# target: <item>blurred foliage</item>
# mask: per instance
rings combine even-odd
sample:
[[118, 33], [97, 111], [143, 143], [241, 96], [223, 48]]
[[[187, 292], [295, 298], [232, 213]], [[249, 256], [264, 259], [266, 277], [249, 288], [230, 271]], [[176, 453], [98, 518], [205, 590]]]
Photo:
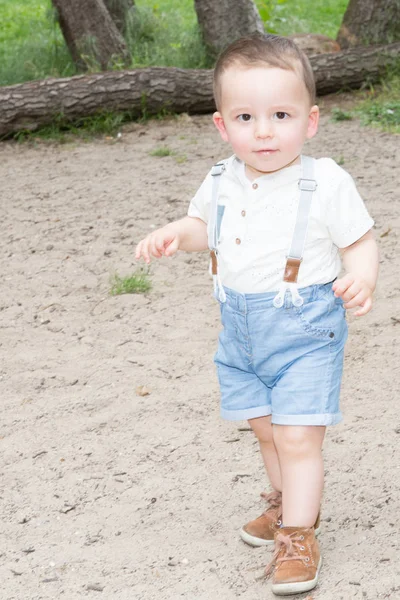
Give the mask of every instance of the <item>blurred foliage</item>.
[[[70, 76], [77, 73], [56, 20], [51, 0], [0, 0], [0, 85], [9, 85], [35, 79]], [[126, 31], [126, 39], [132, 55], [131, 67], [152, 66], [175, 66], [183, 68], [207, 68], [211, 66], [201, 40], [193, 0], [136, 0], [136, 8], [130, 11]], [[304, 0], [255, 0], [267, 31], [285, 35], [292, 33], [313, 32], [335, 37], [347, 4], [347, 0], [316, 0], [312, 3]], [[116, 63], [115, 68], [123, 67]]]

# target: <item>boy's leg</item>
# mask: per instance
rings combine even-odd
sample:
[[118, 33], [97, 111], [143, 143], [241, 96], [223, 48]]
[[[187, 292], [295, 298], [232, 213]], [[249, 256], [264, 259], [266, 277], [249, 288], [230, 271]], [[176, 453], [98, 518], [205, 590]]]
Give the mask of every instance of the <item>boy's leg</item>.
[[268, 503], [267, 509], [259, 517], [243, 526], [240, 532], [240, 535], [243, 541], [250, 545], [255, 546], [273, 545], [275, 532], [280, 527], [281, 521], [282, 506], [281, 499], [281, 480], [279, 462], [273, 438], [273, 434], [270, 416], [266, 416], [252, 419], [248, 421], [258, 439], [263, 460], [269, 480], [275, 491], [269, 494], [263, 493], [262, 495]]
[[275, 551], [274, 556], [267, 570], [268, 575], [273, 573], [272, 590], [275, 595], [285, 595], [301, 593], [312, 590], [317, 584], [321, 562], [321, 557], [314, 527], [320, 507], [323, 487], [324, 473], [322, 455], [322, 445], [326, 427], [273, 425], [273, 435], [279, 458], [282, 480], [283, 527], [275, 532]]
[[248, 420], [248, 422], [256, 436], [258, 440], [262, 457], [269, 480], [274, 490], [281, 492], [282, 490], [280, 466], [276, 447], [274, 442], [273, 433], [273, 428], [271, 424], [271, 416], [257, 418]]
[[316, 521], [319, 512], [322, 495], [324, 476], [324, 471], [322, 455], [322, 446], [326, 428], [322, 426], [300, 426], [272, 425], [273, 437], [279, 459], [280, 470], [282, 479], [283, 522], [284, 526], [307, 527], [313, 527]]

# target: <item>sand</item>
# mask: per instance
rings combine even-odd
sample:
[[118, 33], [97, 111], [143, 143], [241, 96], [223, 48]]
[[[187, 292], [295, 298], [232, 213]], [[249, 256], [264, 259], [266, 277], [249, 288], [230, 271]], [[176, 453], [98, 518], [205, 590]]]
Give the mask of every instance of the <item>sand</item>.
[[[217, 379], [212, 361], [220, 328], [217, 303], [212, 299], [207, 253], [153, 261], [151, 268], [152, 291], [145, 294], [110, 296], [110, 278], [116, 273], [125, 276], [135, 271], [134, 245], [153, 228], [184, 215], [190, 199], [213, 162], [230, 154], [214, 129], [210, 116], [183, 117], [126, 126], [120, 138], [84, 142], [19, 144], [9, 142], [0, 144], [2, 282], [0, 296], [2, 418], [0, 431], [2, 522], [1, 548], [2, 600], [105, 598], [119, 600], [259, 600], [273, 597], [268, 583], [261, 577], [272, 551], [247, 547], [238, 537], [238, 528], [265, 508], [259, 494], [267, 487], [255, 436], [242, 424], [220, 420]], [[320, 134], [306, 147], [309, 155], [333, 157], [353, 175], [375, 221], [381, 256], [381, 274], [373, 312], [358, 320], [349, 315], [350, 330], [342, 395], [343, 423], [328, 430], [325, 446], [326, 488], [323, 502], [321, 544], [324, 560], [319, 587], [300, 600], [400, 599], [399, 533], [400, 423], [398, 404], [400, 349], [400, 285], [396, 265], [400, 219], [398, 156], [399, 137], [361, 126], [355, 121], [332, 123], [329, 110], [342, 100], [338, 97], [323, 100]], [[152, 151], [165, 146], [173, 151], [168, 157], [151, 156]], [[138, 386], [147, 386], [148, 396], [137, 395]]]

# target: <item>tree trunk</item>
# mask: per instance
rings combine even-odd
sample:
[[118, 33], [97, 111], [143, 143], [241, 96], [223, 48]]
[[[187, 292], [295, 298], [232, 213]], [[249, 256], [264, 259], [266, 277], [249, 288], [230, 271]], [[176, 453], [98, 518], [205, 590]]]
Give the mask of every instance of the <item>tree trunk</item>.
[[126, 27], [127, 16], [130, 10], [134, 9], [134, 0], [104, 0], [105, 5], [119, 31], [124, 34]]
[[[133, 117], [143, 114], [156, 114], [164, 110], [176, 113], [207, 113], [215, 110], [212, 92], [212, 70], [188, 70], [173, 68], [154, 67], [128, 71], [116, 71], [58, 79], [49, 79], [0, 88], [0, 136], [6, 136], [21, 130], [35, 130], [61, 116], [69, 122], [104, 111], [129, 112]], [[316, 80], [318, 94], [322, 95], [343, 89], [360, 87], [368, 80], [373, 82], [379, 79], [388, 67], [400, 59], [400, 42], [386, 46], [362, 47], [332, 54], [317, 55], [310, 57]]]
[[243, 36], [251, 35], [257, 33], [264, 33], [264, 26], [253, 0], [195, 0], [195, 7], [199, 24], [203, 37], [205, 43], [209, 51], [210, 55], [214, 58], [230, 43]]
[[128, 55], [127, 47], [123, 39], [102, 0], [61, 0], [52, 0], [57, 11], [60, 25], [62, 32], [73, 59], [79, 69], [84, 70], [88, 68], [105, 70], [112, 66], [113, 62], [121, 59], [126, 62]]
[[385, 44], [391, 43], [400, 40], [400, 0], [350, 0], [338, 34], [337, 40], [342, 49], [362, 45]]

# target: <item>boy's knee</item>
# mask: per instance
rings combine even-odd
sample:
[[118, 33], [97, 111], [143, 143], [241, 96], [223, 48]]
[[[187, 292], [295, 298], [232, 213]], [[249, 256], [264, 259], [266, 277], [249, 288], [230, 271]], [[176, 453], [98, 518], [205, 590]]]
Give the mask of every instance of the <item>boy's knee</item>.
[[247, 420], [257, 438], [260, 443], [265, 444], [274, 444], [272, 426], [271, 427], [270, 417], [261, 417], [259, 418]]
[[274, 426], [273, 435], [274, 433], [274, 442], [278, 449], [286, 454], [292, 454], [297, 456], [302, 455], [309, 455], [311, 451], [316, 449], [320, 450], [324, 432], [311, 427], [297, 426]]

